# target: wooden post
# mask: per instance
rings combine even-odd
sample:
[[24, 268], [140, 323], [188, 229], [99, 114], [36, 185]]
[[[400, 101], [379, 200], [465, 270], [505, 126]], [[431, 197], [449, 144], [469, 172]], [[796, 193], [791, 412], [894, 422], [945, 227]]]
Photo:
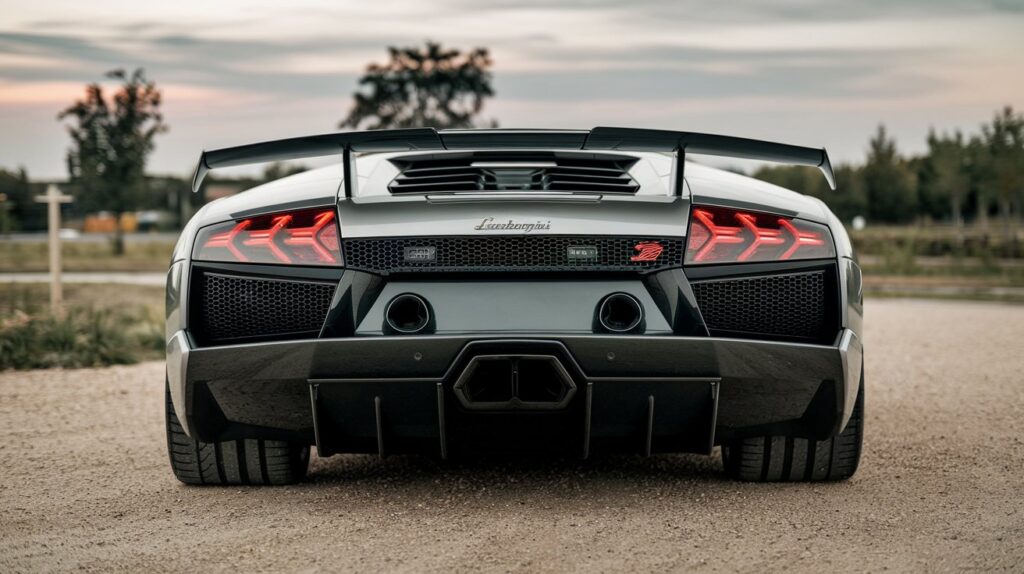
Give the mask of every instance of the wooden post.
[[61, 270], [60, 219], [60, 204], [72, 202], [71, 196], [62, 194], [56, 185], [50, 184], [47, 188], [46, 194], [34, 197], [36, 202], [48, 204], [49, 261], [51, 283], [50, 288], [50, 298], [51, 312], [57, 316], [63, 316]]

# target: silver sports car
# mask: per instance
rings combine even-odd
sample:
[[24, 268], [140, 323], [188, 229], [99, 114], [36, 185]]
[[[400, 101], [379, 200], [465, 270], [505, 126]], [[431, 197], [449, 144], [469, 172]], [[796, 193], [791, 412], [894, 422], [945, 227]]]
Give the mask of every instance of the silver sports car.
[[337, 453], [421, 453], [446, 458], [482, 452], [553, 452], [586, 458], [597, 452], [710, 454], [720, 444], [726, 474], [753, 482], [848, 479], [858, 467], [863, 432], [862, 279], [846, 231], [822, 201], [754, 179], [687, 161], [689, 154], [735, 157], [818, 167], [834, 189], [834, 176], [825, 150], [699, 133], [602, 127], [591, 130], [395, 130], [337, 133], [254, 144], [202, 153], [193, 183], [197, 190], [209, 169], [337, 154], [337, 163], [278, 180], [205, 205], [186, 226], [175, 249], [167, 279], [167, 438], [175, 477], [188, 484], [285, 484], [304, 478], [312, 445], [321, 457]]

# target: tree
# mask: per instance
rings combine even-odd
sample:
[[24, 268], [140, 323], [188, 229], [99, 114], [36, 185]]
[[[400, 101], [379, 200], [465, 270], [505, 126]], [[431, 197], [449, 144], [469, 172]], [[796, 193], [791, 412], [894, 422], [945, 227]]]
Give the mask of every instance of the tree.
[[[950, 135], [938, 135], [932, 130], [927, 137], [928, 153], [921, 161], [920, 192], [922, 202], [927, 198], [932, 205], [932, 214], [948, 213], [957, 229], [961, 229], [963, 222], [963, 205], [970, 188], [970, 175], [968, 170], [970, 154], [962, 134], [958, 131]], [[944, 208], [941, 204], [948, 206], [948, 211]]]
[[912, 220], [917, 212], [916, 182], [912, 173], [897, 152], [895, 141], [888, 136], [884, 125], [879, 125], [878, 129], [870, 141], [867, 161], [863, 169], [863, 180], [868, 203], [867, 206], [870, 219], [883, 222], [904, 222]]
[[837, 190], [826, 194], [823, 199], [839, 218], [850, 224], [856, 216], [865, 217], [869, 212], [862, 168], [858, 166], [840, 165], [835, 168], [835, 175], [837, 183]]
[[1024, 196], [1024, 115], [1014, 113], [1012, 107], [1008, 106], [997, 113], [991, 123], [981, 126], [982, 133], [979, 141], [985, 152], [979, 155], [979, 171], [981, 175], [980, 190], [983, 196], [996, 199], [1005, 232], [1010, 235], [1011, 218], [1019, 214]]
[[0, 235], [13, 231], [42, 229], [45, 225], [45, 207], [34, 200], [35, 190], [29, 180], [26, 170], [22, 167], [15, 171], [9, 171], [0, 167]]
[[820, 171], [814, 168], [809, 168], [798, 166], [788, 166], [773, 165], [761, 167], [754, 173], [753, 177], [767, 181], [776, 185], [821, 199], [827, 200], [829, 190], [827, 184]]
[[861, 168], [845, 165], [838, 165], [835, 169], [838, 190], [832, 191], [818, 169], [798, 166], [777, 166], [763, 167], [754, 173], [753, 177], [820, 199], [826, 203], [829, 207], [842, 221], [849, 222], [858, 215], [864, 216], [867, 212]]
[[465, 54], [455, 49], [443, 49], [440, 44], [428, 42], [425, 47], [388, 48], [390, 59], [386, 64], [370, 64], [358, 84], [367, 91], [354, 93], [354, 105], [346, 118], [339, 123], [340, 128], [368, 129], [406, 128], [410, 127], [461, 128], [473, 127], [475, 117], [481, 112], [485, 99], [493, 96], [490, 68], [492, 63], [486, 48], [477, 48]]
[[124, 253], [124, 237], [120, 222], [122, 214], [134, 208], [141, 189], [145, 184], [144, 174], [146, 161], [153, 149], [155, 136], [167, 130], [160, 111], [161, 95], [154, 82], [147, 79], [142, 69], [137, 69], [129, 75], [123, 70], [110, 71], [106, 76], [120, 81], [120, 85], [109, 100], [98, 83], [87, 85], [84, 99], [77, 101], [58, 115], [58, 120], [70, 119], [72, 123], [66, 126], [73, 142], [67, 158], [71, 182], [77, 189], [82, 210], [100, 209], [112, 211], [117, 222], [114, 243], [114, 253], [119, 255]]
[[309, 170], [307, 166], [290, 164], [283, 162], [275, 162], [268, 165], [264, 168], [261, 181], [258, 183], [265, 183], [303, 172]]

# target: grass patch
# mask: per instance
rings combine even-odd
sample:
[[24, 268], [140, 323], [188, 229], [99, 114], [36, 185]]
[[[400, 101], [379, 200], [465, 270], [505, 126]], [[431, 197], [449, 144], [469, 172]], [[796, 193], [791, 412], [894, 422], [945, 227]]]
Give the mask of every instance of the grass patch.
[[1024, 227], [1016, 225], [1007, 230], [1000, 225], [993, 225], [989, 227], [969, 226], [959, 230], [949, 225], [905, 225], [901, 226], [874, 226], [861, 230], [849, 230], [850, 236], [856, 250], [862, 254], [883, 255], [893, 248], [908, 252], [912, 255], [929, 257], [946, 256], [987, 259], [1024, 259]]
[[[127, 241], [126, 246], [126, 253], [119, 257], [113, 255], [111, 245], [106, 242], [62, 242], [62, 266], [65, 271], [166, 271], [175, 244], [170, 241], [146, 241]], [[48, 246], [46, 242], [36, 242], [4, 242], [0, 251], [0, 272], [48, 272]]]
[[1002, 260], [998, 261], [958, 258], [954, 257], [940, 258], [926, 258], [909, 256], [904, 252], [891, 252], [880, 256], [864, 256], [860, 257], [862, 270], [866, 276], [897, 276], [909, 278], [944, 280], [955, 283], [961, 280], [967, 280], [994, 286], [1024, 286], [1024, 264], [1014, 261]]
[[157, 287], [114, 285], [68, 285], [66, 292], [67, 312], [64, 317], [54, 317], [48, 310], [48, 287], [44, 284], [0, 284], [0, 370], [60, 367], [72, 368], [134, 363], [143, 360], [162, 358], [164, 350], [164, 322], [162, 304], [163, 289]]

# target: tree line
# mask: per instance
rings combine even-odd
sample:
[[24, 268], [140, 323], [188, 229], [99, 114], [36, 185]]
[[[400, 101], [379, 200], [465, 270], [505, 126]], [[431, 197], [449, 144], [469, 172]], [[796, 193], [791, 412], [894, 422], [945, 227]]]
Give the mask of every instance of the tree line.
[[997, 112], [973, 134], [966, 135], [960, 131], [942, 132], [931, 130], [927, 137], [927, 151], [921, 155], [908, 157], [899, 154], [896, 142], [881, 124], [869, 141], [866, 161], [861, 165], [840, 165], [835, 169], [838, 191], [831, 192], [817, 170], [795, 167], [765, 167], [754, 172], [755, 177], [820, 198], [846, 223], [859, 216], [871, 223], [898, 224], [926, 221], [946, 222], [959, 226], [972, 221], [986, 227], [992, 218], [999, 218], [1006, 226], [1019, 223], [1024, 203], [1024, 115], [1007, 106]]

